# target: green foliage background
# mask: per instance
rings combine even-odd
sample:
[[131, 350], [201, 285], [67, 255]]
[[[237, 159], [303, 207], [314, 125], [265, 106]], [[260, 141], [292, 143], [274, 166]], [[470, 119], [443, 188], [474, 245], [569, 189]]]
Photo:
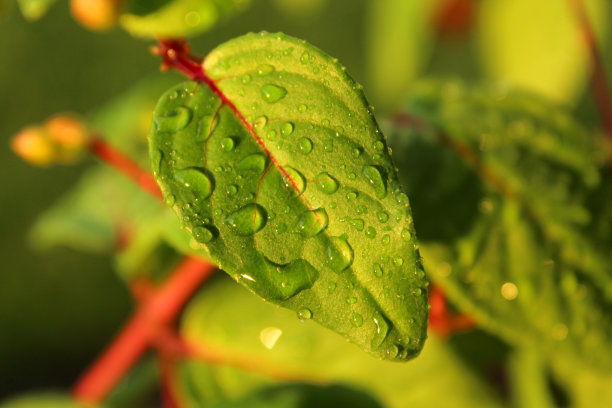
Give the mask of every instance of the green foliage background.
[[[29, 228], [39, 213], [70, 189], [90, 162], [76, 167], [57, 167], [50, 170], [38, 169], [22, 163], [8, 148], [9, 138], [26, 124], [39, 121], [56, 112], [71, 111], [87, 115], [143, 78], [157, 72], [159, 60], [150, 55], [143, 41], [133, 38], [117, 27], [104, 35], [86, 31], [71, 19], [65, 2], [60, 2], [37, 23], [26, 22], [15, 7], [9, 7], [0, 18], [0, 141], [0, 333], [0, 399], [24, 390], [68, 386], [109, 340], [131, 310], [130, 298], [108, 257], [84, 255], [67, 249], [55, 249], [48, 253], [37, 253], [27, 246]], [[410, 89], [410, 77], [393, 84], [393, 79], [403, 71], [415, 76], [432, 75], [451, 75], [466, 79], [487, 77], [473, 41], [483, 27], [466, 35], [434, 41], [432, 33], [420, 25], [397, 27], [402, 16], [423, 11], [397, 7], [403, 0], [358, 0], [302, 1], [293, 4], [311, 4], [304, 9], [290, 8], [286, 0], [253, 0], [249, 9], [189, 42], [197, 53], [204, 55], [220, 43], [249, 31], [280, 31], [304, 39], [338, 58], [356, 80], [364, 85], [365, 93], [376, 107], [379, 119], [401, 105], [404, 90]], [[472, 357], [467, 365], [482, 366], [506, 353], [506, 348], [480, 332], [453, 337], [450, 346]], [[579, 84], [561, 100], [570, 105], [587, 126], [594, 128], [598, 123], [587, 89]], [[528, 372], [535, 359], [519, 352], [513, 369]], [[396, 48], [401, 45], [410, 57], [393, 60]], [[481, 340], [497, 346], [485, 354], [478, 349]], [[607, 67], [612, 67], [612, 51], [605, 54]], [[533, 395], [518, 389], [519, 398]], [[605, 40], [612, 44], [608, 28]], [[402, 36], [403, 42], [394, 41], [395, 36]]]

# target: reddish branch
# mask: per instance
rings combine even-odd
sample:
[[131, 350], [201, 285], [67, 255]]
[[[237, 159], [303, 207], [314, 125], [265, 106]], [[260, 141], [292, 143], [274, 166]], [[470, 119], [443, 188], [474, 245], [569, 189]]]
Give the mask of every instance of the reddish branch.
[[114, 168], [133, 181], [143, 190], [149, 193], [159, 199], [163, 199], [162, 194], [154, 178], [150, 173], [145, 171], [136, 163], [130, 158], [118, 150], [114, 148], [101, 139], [93, 136], [89, 146], [90, 151], [102, 161]]
[[433, 286], [430, 291], [429, 296], [429, 302], [431, 306], [429, 314], [429, 329], [440, 336], [444, 338], [448, 337], [454, 332], [467, 330], [476, 327], [476, 323], [470, 316], [463, 314], [452, 315], [448, 309], [445, 296], [442, 290], [436, 286]]
[[598, 47], [596, 37], [593, 29], [590, 23], [585, 9], [584, 0], [568, 0], [573, 10], [583, 36], [584, 41], [589, 53], [593, 70], [590, 82], [591, 88], [596, 105], [602, 124], [604, 130], [609, 140], [612, 141], [612, 99], [608, 85], [605, 67], [601, 52]]
[[75, 385], [73, 392], [76, 399], [82, 402], [95, 403], [102, 401], [120, 379], [151, 345], [160, 333], [172, 323], [185, 304], [202, 282], [211, 275], [215, 267], [207, 262], [196, 258], [188, 257], [180, 263], [166, 282], [140, 304], [136, 312], [111, 344]]

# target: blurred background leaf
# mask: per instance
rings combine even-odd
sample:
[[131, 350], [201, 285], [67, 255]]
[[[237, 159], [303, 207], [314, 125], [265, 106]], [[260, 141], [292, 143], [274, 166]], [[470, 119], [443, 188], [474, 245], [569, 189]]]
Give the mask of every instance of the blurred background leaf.
[[[182, 332], [189, 343], [214, 355], [222, 361], [238, 364], [242, 369], [221, 366], [213, 368], [211, 374], [221, 395], [237, 396], [268, 385], [271, 379], [257, 375], [249, 374], [248, 370], [264, 372], [269, 376], [291, 381], [306, 381], [318, 384], [344, 384], [369, 393], [386, 407], [469, 406], [497, 407], [500, 402], [494, 391], [446, 344], [435, 337], [429, 338], [421, 355], [409, 364], [401, 364], [373, 359], [329, 330], [321, 327], [312, 321], [300, 321], [294, 313], [261, 301], [255, 296], [226, 278], [219, 278], [206, 286], [187, 308], [182, 323]], [[197, 371], [191, 376], [182, 375], [183, 383], [199, 384]], [[448, 392], [435, 392], [443, 389]]]

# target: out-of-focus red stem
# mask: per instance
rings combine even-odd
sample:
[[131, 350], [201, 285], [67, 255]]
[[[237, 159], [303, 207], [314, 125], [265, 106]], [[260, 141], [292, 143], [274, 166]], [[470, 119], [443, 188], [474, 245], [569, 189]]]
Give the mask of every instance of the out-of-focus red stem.
[[430, 290], [429, 295], [429, 302], [431, 306], [429, 317], [429, 329], [433, 332], [444, 338], [448, 337], [454, 332], [467, 330], [475, 327], [476, 323], [470, 316], [463, 314], [451, 315], [448, 309], [446, 301], [446, 297], [441, 289], [434, 285]]
[[136, 163], [130, 158], [120, 151], [111, 146], [100, 138], [94, 137], [91, 141], [89, 147], [91, 152], [102, 161], [114, 168], [133, 181], [143, 190], [149, 193], [162, 201], [163, 196], [151, 173], [145, 171]]
[[590, 82], [592, 92], [602, 124], [604, 130], [608, 138], [612, 143], [612, 99], [608, 85], [604, 62], [599, 48], [598, 47], [596, 37], [588, 18], [583, 0], [568, 0], [578, 23], [586, 46], [590, 55], [592, 70], [592, 74]]
[[187, 301], [204, 280], [209, 277], [215, 269], [214, 265], [200, 259], [188, 257], [179, 264], [168, 279], [149, 299], [144, 301], [130, 320], [110, 345], [79, 380], [74, 387], [73, 394], [78, 401], [89, 403], [97, 403], [101, 402], [121, 378], [148, 348], [159, 330], [172, 322]]

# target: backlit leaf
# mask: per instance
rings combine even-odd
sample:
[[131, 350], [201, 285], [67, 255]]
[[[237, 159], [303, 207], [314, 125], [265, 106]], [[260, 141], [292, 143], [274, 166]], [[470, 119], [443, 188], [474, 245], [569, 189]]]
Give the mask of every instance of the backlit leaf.
[[210, 254], [211, 258], [235, 279], [269, 301], [294, 310], [301, 319], [312, 319], [338, 332], [367, 351], [386, 359], [405, 360], [416, 355], [424, 343], [427, 314], [427, 291], [406, 194], [401, 191], [384, 137], [380, 132], [361, 90], [337, 61], [304, 42], [283, 35], [262, 33], [245, 35], [220, 46], [207, 56], [203, 65], [208, 83], [187, 82], [169, 90], [160, 100], [154, 114], [150, 143], [153, 170], [166, 198], [170, 198], [183, 224]]

